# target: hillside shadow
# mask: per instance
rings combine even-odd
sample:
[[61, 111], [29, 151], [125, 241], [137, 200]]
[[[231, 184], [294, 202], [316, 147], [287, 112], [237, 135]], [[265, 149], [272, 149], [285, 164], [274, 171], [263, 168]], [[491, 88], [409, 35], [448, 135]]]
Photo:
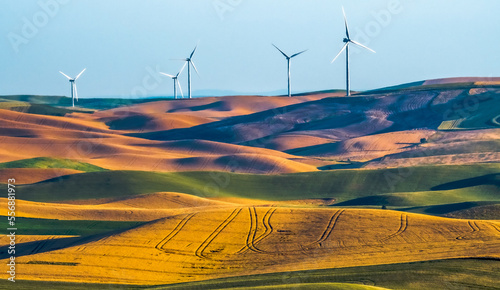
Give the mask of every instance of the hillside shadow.
[[495, 174], [490, 174], [477, 177], [459, 180], [447, 183], [432, 187], [431, 190], [436, 191], [447, 190], [451, 190], [477, 186], [484, 185], [492, 185], [500, 187], [500, 172]]
[[414, 212], [427, 214], [438, 215], [443, 215], [451, 212], [470, 209], [473, 208], [486, 205], [497, 204], [497, 202], [490, 202], [485, 201], [481, 202], [468, 202], [454, 203], [437, 205], [427, 206], [421, 206], [404, 208], [398, 210], [409, 212]]
[[342, 162], [337, 164], [327, 165], [319, 167], [317, 168], [320, 170], [326, 170], [345, 169], [357, 169], [363, 167], [366, 163], [367, 162], [348, 161], [344, 162]]
[[178, 108], [172, 109], [167, 111], [167, 113], [172, 113], [190, 111], [201, 111], [205, 110], [226, 111], [231, 111], [231, 109], [226, 102], [222, 101], [217, 101], [212, 103], [196, 106]]
[[148, 123], [154, 119], [150, 117], [143, 115], [135, 115], [127, 117], [110, 121], [105, 123], [111, 130], [136, 130], [143, 129]]
[[[16, 243], [15, 250], [15, 254], [16, 258], [18, 257], [48, 252], [81, 245], [100, 240], [107, 237], [119, 234], [132, 229], [157, 221], [157, 220], [137, 225], [129, 228], [111, 231], [88, 236], [80, 237], [74, 237], [51, 239], [49, 235], [46, 240], [37, 241], [22, 243]], [[8, 253], [9, 245], [4, 246], [0, 247], [0, 259], [9, 259], [12, 255]]]

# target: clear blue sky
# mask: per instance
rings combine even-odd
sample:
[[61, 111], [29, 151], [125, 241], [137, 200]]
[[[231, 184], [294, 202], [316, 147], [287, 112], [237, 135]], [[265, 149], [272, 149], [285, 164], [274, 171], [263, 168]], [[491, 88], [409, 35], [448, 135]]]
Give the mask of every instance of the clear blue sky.
[[[69, 83], [58, 71], [74, 76], [86, 66], [86, 71], [78, 81], [79, 97], [118, 96], [127, 97], [145, 94], [152, 96], [172, 95], [171, 79], [150, 77], [148, 70], [159, 70], [174, 74], [183, 64], [170, 58], [185, 58], [199, 41], [199, 47], [194, 59], [202, 77], [193, 75], [193, 91], [200, 93], [207, 90], [234, 91], [244, 93], [272, 92], [286, 89], [286, 61], [270, 44], [274, 43], [288, 53], [294, 53], [304, 49], [310, 49], [292, 61], [293, 92], [301, 92], [345, 87], [344, 55], [333, 64], [329, 63], [342, 46], [344, 31], [341, 6], [345, 7], [353, 39], [364, 43], [378, 52], [355, 51], [351, 54], [352, 86], [353, 90], [363, 90], [425, 79], [460, 76], [500, 76], [499, 55], [500, 1], [421, 0], [341, 1], [321, 0], [313, 1], [281, 0], [192, 0], [188, 1], [148, 0], [25, 0], [19, 1], [1, 0], [0, 31], [1, 38], [0, 95], [13, 94], [69, 95]], [[36, 3], [59, 3], [45, 9]], [[186, 74], [181, 77], [181, 83], [186, 93]]]

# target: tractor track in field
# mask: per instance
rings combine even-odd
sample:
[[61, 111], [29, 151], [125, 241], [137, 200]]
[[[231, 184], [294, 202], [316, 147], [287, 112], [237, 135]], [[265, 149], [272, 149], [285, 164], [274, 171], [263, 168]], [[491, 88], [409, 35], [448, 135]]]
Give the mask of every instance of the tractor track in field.
[[401, 221], [399, 229], [396, 232], [396, 233], [391, 234], [388, 236], [384, 238], [379, 240], [380, 242], [384, 242], [390, 239], [400, 235], [404, 233], [406, 230], [408, 226], [408, 215], [406, 214], [401, 214], [401, 218], [400, 219]]
[[49, 237], [49, 238], [44, 240], [39, 243], [37, 243], [36, 247], [34, 247], [29, 255], [37, 254], [38, 253], [42, 251], [45, 246], [49, 243], [49, 241], [53, 239], [53, 237]]
[[262, 224], [264, 225], [265, 231], [260, 236], [256, 238], [256, 235], [258, 223], [258, 219], [255, 207], [253, 207], [253, 215], [251, 210], [249, 207], [250, 213], [250, 217], [251, 223], [249, 232], [247, 238], [246, 245], [238, 251], [237, 250], [236, 254], [240, 254], [244, 253], [249, 250], [259, 253], [268, 253], [268, 252], [258, 249], [256, 245], [269, 236], [274, 230], [270, 222], [272, 216], [276, 210], [276, 208], [270, 208], [264, 215], [262, 219]]
[[321, 235], [317, 240], [306, 245], [305, 246], [305, 247], [301, 246], [304, 251], [309, 250], [312, 246], [317, 245], [321, 248], [322, 247], [322, 243], [329, 238], [335, 227], [337, 223], [340, 216], [341, 215], [342, 215], [345, 210], [337, 210], [331, 217], [328, 222], [327, 226]]
[[256, 252], [260, 252], [259, 250], [254, 247], [254, 242], [256, 234], [258, 227], [258, 218], [257, 213], [255, 207], [249, 207], [248, 210], [249, 210], [250, 218], [250, 226], [248, 234], [246, 240], [246, 242], [245, 246], [238, 251], [237, 254], [241, 253], [249, 249], [250, 250]]
[[345, 210], [339, 210], [332, 216], [328, 223], [327, 227], [321, 236], [315, 243], [320, 245], [323, 242], [330, 236], [336, 225], [340, 216]]
[[259, 243], [270, 235], [274, 230], [274, 229], [271, 224], [270, 220], [272, 216], [277, 209], [278, 208], [270, 208], [266, 213], [263, 218], [263, 223], [265, 228], [265, 232], [263, 234], [253, 241], [254, 246]]
[[189, 203], [182, 201], [176, 199], [172, 197], [163, 196], [160, 198], [162, 198], [173, 203], [183, 206], [188, 207], [193, 207], [193, 205]]
[[[467, 226], [472, 230], [471, 233], [472, 234], [476, 232], [482, 231], [481, 230], [478, 225], [476, 221], [469, 221], [471, 220], [467, 221]], [[461, 240], [466, 238], [469, 235], [462, 235], [464, 236], [460, 236], [456, 237], [457, 240]]]
[[155, 248], [161, 251], [166, 251], [163, 249], [165, 245], [179, 233], [183, 228], [188, 221], [196, 215], [196, 213], [193, 213], [186, 215], [175, 227], [170, 233], [155, 246]]
[[492, 223], [489, 223], [496, 231], [500, 232], [500, 228], [498, 227], [496, 227], [498, 226]]
[[468, 221], [468, 225], [472, 230], [472, 232], [476, 232], [480, 231], [480, 229], [475, 221]]
[[209, 259], [203, 253], [205, 250], [216, 237], [231, 223], [242, 210], [242, 208], [235, 208], [231, 213], [222, 223], [220, 223], [218, 227], [204, 240], [196, 250], [195, 253], [196, 256], [203, 259]]

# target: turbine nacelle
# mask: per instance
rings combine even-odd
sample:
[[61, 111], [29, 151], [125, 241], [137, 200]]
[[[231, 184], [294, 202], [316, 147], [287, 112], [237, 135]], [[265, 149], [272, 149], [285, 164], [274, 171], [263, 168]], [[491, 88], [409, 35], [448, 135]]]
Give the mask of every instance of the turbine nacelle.
[[345, 43], [351, 42], [351, 40], [347, 38], [344, 38], [343, 41]]

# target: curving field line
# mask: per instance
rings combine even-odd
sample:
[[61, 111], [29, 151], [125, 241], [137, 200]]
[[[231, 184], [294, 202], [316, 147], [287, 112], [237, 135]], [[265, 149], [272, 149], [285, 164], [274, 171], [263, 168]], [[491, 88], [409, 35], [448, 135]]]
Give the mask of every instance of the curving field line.
[[480, 229], [475, 221], [468, 221], [468, 224], [469, 226], [472, 230], [472, 232], [476, 232], [481, 230]]
[[315, 243], [320, 245], [321, 247], [321, 243], [325, 241], [331, 234], [338, 221], [338, 219], [340, 216], [345, 210], [339, 210], [332, 216], [327, 226], [327, 227], [321, 236]]
[[492, 223], [487, 223], [490, 225], [497, 231], [500, 232], [500, 228], [498, 227], [496, 227], [498, 226]]
[[396, 233], [394, 233], [384, 238], [379, 240], [380, 242], [384, 242], [405, 232], [408, 226], [408, 215], [403, 213], [401, 216], [401, 221], [400, 226]]
[[193, 207], [193, 205], [189, 203], [182, 201], [176, 199], [172, 197], [162, 196], [161, 197], [161, 198], [176, 204], [187, 207]]
[[304, 247], [301, 246], [303, 250], [309, 249], [311, 246], [315, 245], [319, 245], [319, 247], [322, 247], [322, 243], [327, 239], [328, 239], [335, 227], [337, 223], [340, 216], [345, 210], [337, 210], [330, 218], [326, 228], [323, 232], [321, 236], [315, 241], [308, 244]]
[[244, 253], [249, 250], [260, 253], [266, 253], [266, 251], [261, 250], [256, 247], [256, 245], [270, 235], [274, 230], [270, 222], [271, 217], [276, 210], [276, 208], [272, 208], [267, 211], [263, 217], [262, 222], [265, 228], [265, 232], [255, 239], [255, 237], [257, 230], [257, 214], [254, 206], [254, 216], [251, 210], [250, 211], [251, 222], [250, 229], [247, 239], [246, 245], [235, 254], [240, 254]]
[[208, 259], [208, 258], [204, 256], [203, 252], [218, 235], [231, 223], [242, 210], [242, 208], [238, 208], [234, 210], [233, 210], [229, 216], [205, 239], [195, 251], [195, 255], [200, 258]]
[[[467, 223], [468, 227], [473, 231], [471, 233], [479, 232], [481, 230], [476, 222], [477, 221], [468, 221]], [[461, 240], [466, 238], [469, 235], [463, 235], [465, 236], [460, 236], [456, 237], [457, 240]]]
[[[256, 245], [269, 236], [274, 230], [270, 222], [270, 220], [272, 216], [277, 209], [275, 208], [270, 208], [266, 213], [263, 218], [263, 223], [265, 228], [265, 232], [256, 239], [253, 242], [253, 247], [257, 249], [256, 246]], [[264, 251], [258, 249], [259, 251], [264, 252]]]
[[258, 226], [257, 213], [255, 207], [249, 207], [248, 210], [249, 210], [250, 218], [250, 226], [248, 234], [246, 239], [246, 243], [244, 247], [242, 247], [238, 252], [237, 250], [236, 254], [239, 254], [249, 249], [255, 252], [259, 251], [253, 247], [253, 245]]
[[173, 238], [180, 232], [185, 225], [192, 217], [196, 215], [196, 213], [192, 213], [187, 215], [176, 225], [176, 226], [170, 233], [155, 246], [155, 248], [159, 250], [163, 250], [164, 246]]

